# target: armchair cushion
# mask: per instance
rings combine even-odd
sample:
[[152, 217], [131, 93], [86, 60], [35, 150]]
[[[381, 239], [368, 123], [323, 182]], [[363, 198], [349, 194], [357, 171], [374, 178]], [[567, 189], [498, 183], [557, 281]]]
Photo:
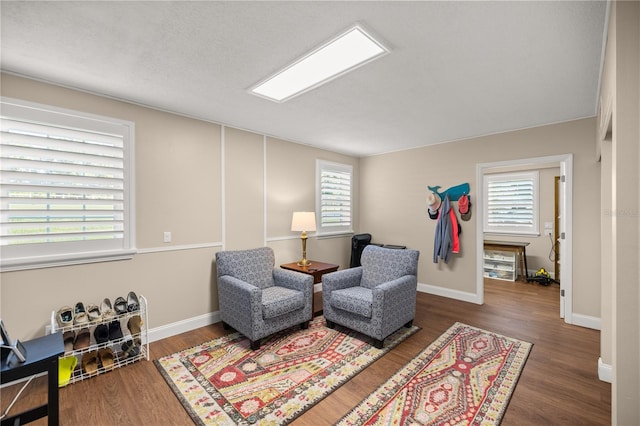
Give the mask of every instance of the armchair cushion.
[[359, 286], [334, 291], [332, 294], [331, 303], [334, 308], [341, 309], [366, 318], [371, 318], [372, 314], [372, 306], [373, 294], [372, 290]]
[[266, 319], [274, 318], [281, 315], [300, 309], [304, 308], [305, 303], [303, 291], [292, 290], [284, 287], [277, 286], [273, 286], [262, 290], [262, 302], [263, 318]]

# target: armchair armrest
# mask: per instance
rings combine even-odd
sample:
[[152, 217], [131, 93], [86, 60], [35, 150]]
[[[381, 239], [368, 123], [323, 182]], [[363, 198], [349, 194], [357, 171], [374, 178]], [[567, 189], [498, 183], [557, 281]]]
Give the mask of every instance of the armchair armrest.
[[312, 289], [313, 283], [313, 276], [294, 271], [282, 269], [273, 269], [273, 277], [275, 285], [299, 291], [305, 291], [308, 289]]
[[324, 294], [328, 294], [335, 290], [337, 290], [357, 286], [360, 284], [363, 272], [363, 267], [355, 267], [353, 268], [341, 270], [322, 275], [322, 289]]
[[245, 282], [239, 279], [228, 275], [219, 277], [218, 282], [221, 306], [224, 299], [225, 302], [231, 301], [235, 304], [240, 304], [246, 306], [252, 306], [251, 311], [257, 308], [257, 310], [261, 310], [261, 304], [262, 300], [261, 289], [255, 286]]
[[275, 285], [303, 292], [305, 300], [312, 300], [313, 294], [313, 276], [294, 271], [277, 268], [273, 270], [273, 277]]
[[396, 279], [379, 285], [372, 289], [373, 297], [372, 305], [373, 312], [380, 311], [387, 312], [395, 307], [404, 307], [415, 310], [415, 303], [417, 288], [417, 277], [414, 275], [406, 275]]
[[391, 291], [403, 291], [409, 289], [417, 291], [417, 279], [415, 275], [405, 275], [394, 280], [386, 282], [374, 287], [373, 291], [382, 291], [386, 292]]

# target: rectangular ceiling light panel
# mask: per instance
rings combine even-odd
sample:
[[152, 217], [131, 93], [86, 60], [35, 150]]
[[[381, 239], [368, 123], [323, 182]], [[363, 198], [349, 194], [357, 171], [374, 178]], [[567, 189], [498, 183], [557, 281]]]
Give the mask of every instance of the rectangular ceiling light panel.
[[337, 77], [386, 54], [390, 51], [357, 25], [317, 49], [316, 49], [282, 70], [250, 89], [251, 93], [258, 95], [277, 102], [283, 102], [305, 92], [328, 82]]

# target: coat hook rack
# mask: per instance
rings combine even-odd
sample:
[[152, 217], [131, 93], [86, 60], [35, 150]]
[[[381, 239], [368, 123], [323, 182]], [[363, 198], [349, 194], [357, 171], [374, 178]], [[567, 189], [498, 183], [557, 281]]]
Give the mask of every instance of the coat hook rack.
[[446, 195], [450, 196], [449, 197], [450, 201], [457, 201], [461, 196], [465, 194], [469, 194], [470, 190], [470, 186], [469, 183], [464, 183], [451, 187], [441, 192], [437, 192], [442, 186], [426, 186], [429, 190], [439, 195], [442, 201]]

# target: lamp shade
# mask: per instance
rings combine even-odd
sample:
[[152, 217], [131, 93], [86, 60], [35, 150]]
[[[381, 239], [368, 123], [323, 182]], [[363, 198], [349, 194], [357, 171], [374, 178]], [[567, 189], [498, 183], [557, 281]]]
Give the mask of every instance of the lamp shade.
[[315, 212], [293, 212], [291, 227], [291, 231], [316, 231], [316, 225]]

